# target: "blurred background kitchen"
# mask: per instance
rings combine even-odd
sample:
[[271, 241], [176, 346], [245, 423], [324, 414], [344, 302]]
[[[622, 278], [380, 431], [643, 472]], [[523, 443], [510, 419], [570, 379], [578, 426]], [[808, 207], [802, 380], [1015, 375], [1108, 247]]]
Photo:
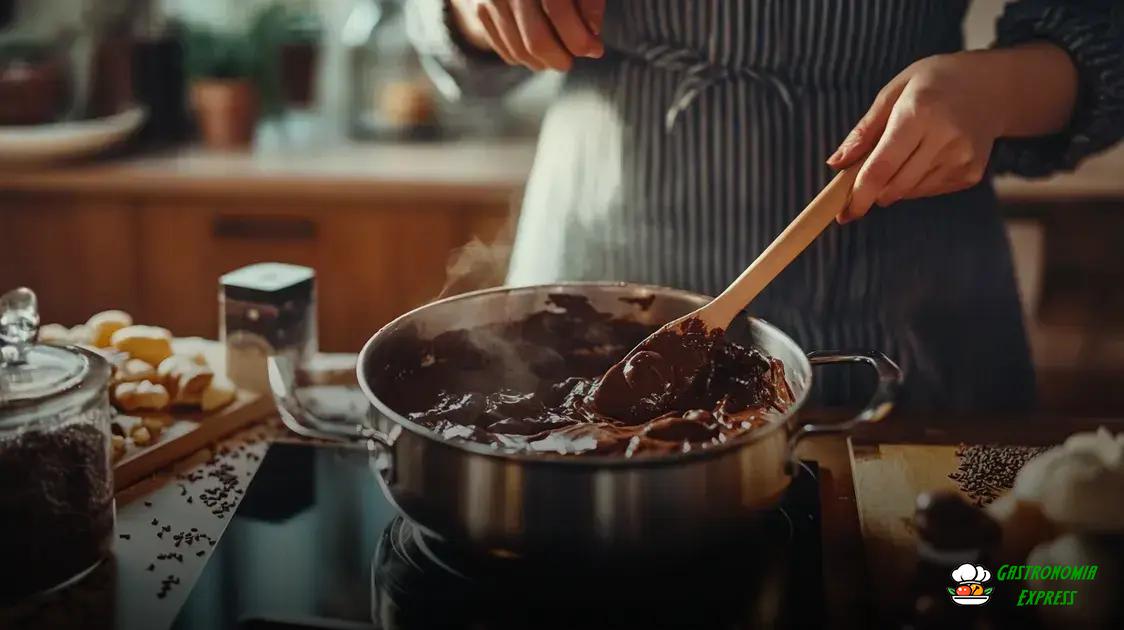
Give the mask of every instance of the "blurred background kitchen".
[[[222, 274], [254, 262], [277, 261], [309, 266], [317, 272], [319, 346], [329, 352], [357, 351], [370, 333], [396, 315], [439, 296], [502, 283], [522, 186], [533, 158], [537, 124], [560, 77], [547, 73], [528, 82], [503, 100], [465, 100], [439, 68], [424, 66], [408, 44], [399, 0], [0, 0], [0, 289], [24, 285], [36, 289], [45, 321], [78, 324], [95, 312], [116, 307], [181, 335], [218, 335], [217, 281]], [[1083, 415], [1124, 415], [1124, 226], [1124, 149], [1088, 160], [1079, 171], [1035, 182], [1003, 177], [996, 184], [1008, 223], [1044, 410]], [[988, 45], [1003, 0], [975, 0], [964, 28], [970, 48]]]

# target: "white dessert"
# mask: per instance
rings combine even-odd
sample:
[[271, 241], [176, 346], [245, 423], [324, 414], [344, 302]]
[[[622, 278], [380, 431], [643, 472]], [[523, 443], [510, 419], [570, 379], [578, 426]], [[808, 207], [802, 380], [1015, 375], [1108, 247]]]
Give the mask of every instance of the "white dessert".
[[1074, 434], [1065, 443], [1029, 461], [1018, 474], [1013, 490], [1014, 497], [1019, 502], [1037, 504], [1046, 518], [1062, 530], [1082, 532], [1124, 532], [1124, 434], [1114, 436], [1103, 427], [1096, 432]]

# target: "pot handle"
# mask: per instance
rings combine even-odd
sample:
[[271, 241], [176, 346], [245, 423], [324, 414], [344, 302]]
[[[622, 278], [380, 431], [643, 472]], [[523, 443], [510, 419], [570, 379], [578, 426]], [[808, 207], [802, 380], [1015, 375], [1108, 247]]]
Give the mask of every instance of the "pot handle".
[[378, 453], [387, 458], [384, 469], [389, 470], [389, 459], [395, 441], [392, 435], [357, 422], [349, 424], [324, 421], [305, 408], [294, 393], [295, 371], [290, 360], [286, 357], [274, 355], [268, 358], [267, 367], [270, 386], [279, 414], [286, 427], [295, 433], [304, 437], [348, 444], [365, 445], [369, 451]]
[[885, 418], [892, 410], [896, 394], [902, 380], [901, 370], [894, 362], [879, 351], [868, 352], [813, 352], [806, 355], [812, 366], [841, 363], [864, 363], [876, 371], [878, 380], [874, 393], [866, 405], [857, 415], [843, 422], [824, 424], [806, 424], [797, 429], [790, 438], [790, 451], [802, 440], [810, 435], [831, 433], [846, 433], [860, 424], [877, 422]]

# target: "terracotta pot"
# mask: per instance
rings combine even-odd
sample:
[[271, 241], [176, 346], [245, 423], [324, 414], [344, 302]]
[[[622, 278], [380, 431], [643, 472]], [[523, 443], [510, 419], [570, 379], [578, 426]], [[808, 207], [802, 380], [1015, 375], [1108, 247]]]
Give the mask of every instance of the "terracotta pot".
[[258, 116], [258, 96], [256, 88], [248, 79], [204, 79], [194, 81], [191, 86], [191, 98], [197, 121], [205, 144], [213, 148], [224, 149], [245, 147], [251, 144]]

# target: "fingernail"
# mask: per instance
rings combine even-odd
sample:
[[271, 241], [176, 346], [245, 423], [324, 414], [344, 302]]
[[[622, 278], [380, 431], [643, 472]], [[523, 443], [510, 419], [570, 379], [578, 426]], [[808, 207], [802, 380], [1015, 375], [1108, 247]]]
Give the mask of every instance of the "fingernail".
[[836, 162], [840, 159], [841, 155], [841, 150], [837, 149], [836, 152], [831, 155], [826, 161], [827, 165], [834, 166]]
[[851, 150], [857, 141], [855, 130], [853, 130], [848, 133], [838, 147], [833, 155], [840, 158]]
[[604, 53], [604, 46], [598, 42], [587, 56], [591, 58], [601, 58]]

